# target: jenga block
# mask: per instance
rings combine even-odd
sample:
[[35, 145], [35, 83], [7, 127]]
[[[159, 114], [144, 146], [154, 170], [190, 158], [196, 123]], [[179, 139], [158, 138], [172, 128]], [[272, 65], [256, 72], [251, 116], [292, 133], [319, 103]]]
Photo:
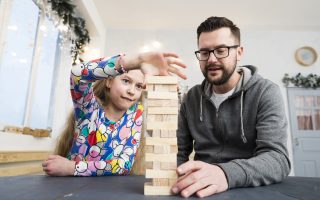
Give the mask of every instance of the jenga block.
[[146, 169], [146, 172], [145, 177], [148, 178], [177, 178], [177, 174], [175, 170], [156, 170]]
[[[153, 169], [154, 165], [153, 167], [153, 162], [145, 162], [145, 169]], [[161, 169], [161, 164], [160, 167]], [[145, 172], [144, 173], [145, 175]]]
[[177, 158], [177, 154], [176, 153], [164, 154], [160, 154], [146, 153], [145, 156], [145, 160], [148, 161], [152, 161], [169, 162], [176, 162]]
[[177, 181], [177, 179], [169, 179], [169, 185], [170, 187], [174, 185]]
[[152, 153], [159, 154], [163, 154], [170, 153], [171, 150], [170, 145], [155, 145], [154, 148], [154, 152]]
[[151, 114], [147, 115], [147, 122], [164, 121], [163, 120], [163, 115], [159, 114]]
[[169, 87], [169, 91], [172, 92], [178, 92], [178, 88], [177, 85], [170, 85]]
[[160, 138], [146, 137], [146, 145], [177, 145], [177, 138]]
[[148, 108], [153, 107], [159, 107], [163, 106], [172, 107], [178, 107], [178, 100], [174, 100], [160, 99], [148, 99]]
[[152, 130], [151, 133], [152, 133], [151, 136], [154, 137], [160, 138], [161, 136], [161, 130]]
[[149, 107], [147, 111], [148, 116], [150, 114], [162, 114], [177, 115], [178, 113], [178, 108], [170, 107]]
[[162, 115], [162, 121], [169, 121], [173, 122], [178, 123], [178, 115]]
[[161, 162], [160, 167], [161, 170], [176, 170], [177, 166], [177, 162]]
[[177, 153], [178, 151], [178, 146], [176, 145], [171, 145], [170, 148], [170, 153]]
[[159, 84], [155, 84], [154, 87], [154, 91], [161, 92], [170, 92], [170, 89], [171, 85], [165, 84], [167, 85], [161, 84], [163, 85]]
[[147, 84], [146, 87], [146, 91], [150, 92], [148, 91], [154, 91], [154, 85], [152, 84]]
[[152, 185], [155, 186], [169, 186], [169, 179], [167, 178], [153, 178], [152, 181]]
[[145, 151], [143, 152], [148, 153], [153, 153], [154, 151], [154, 146], [148, 145], [145, 146]]
[[147, 76], [146, 79], [146, 83], [149, 84], [175, 84], [175, 86], [178, 82], [177, 77], [175, 76]]
[[151, 99], [168, 99], [177, 100], [178, 98], [178, 97], [177, 93], [173, 92], [162, 92], [152, 91], [148, 91], [148, 100]]
[[153, 186], [152, 183], [145, 183], [144, 188], [144, 195], [169, 195], [173, 194], [171, 192], [171, 187], [169, 186]]
[[164, 122], [147, 122], [147, 130], [165, 129], [170, 130], [176, 130], [178, 128], [177, 123], [178, 122], [173, 122], [168, 121]]
[[151, 163], [154, 163], [152, 165], [152, 169], [155, 170], [160, 170], [161, 168], [161, 163], [159, 161], [155, 161]]
[[175, 138], [176, 136], [176, 130], [161, 130], [161, 137], [164, 138]]

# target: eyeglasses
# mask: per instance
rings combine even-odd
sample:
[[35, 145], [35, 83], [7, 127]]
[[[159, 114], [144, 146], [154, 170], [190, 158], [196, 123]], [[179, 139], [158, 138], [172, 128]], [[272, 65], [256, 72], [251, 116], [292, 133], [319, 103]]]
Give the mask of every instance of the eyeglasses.
[[239, 47], [239, 45], [235, 45], [233, 46], [227, 46], [219, 47], [215, 49], [211, 50], [201, 50], [195, 51], [195, 54], [198, 60], [201, 61], [207, 61], [209, 58], [212, 52], [217, 59], [225, 58], [229, 56], [229, 52], [231, 48], [235, 48]]

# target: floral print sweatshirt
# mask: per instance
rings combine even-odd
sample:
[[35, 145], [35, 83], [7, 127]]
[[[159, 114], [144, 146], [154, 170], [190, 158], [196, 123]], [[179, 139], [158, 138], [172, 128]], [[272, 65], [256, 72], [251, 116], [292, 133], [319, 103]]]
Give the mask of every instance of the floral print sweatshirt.
[[121, 74], [115, 68], [118, 64], [120, 55], [108, 58], [103, 58], [80, 64], [73, 67], [71, 71], [70, 83], [71, 87], [71, 94], [74, 106], [75, 120], [75, 127], [73, 143], [67, 159], [76, 161], [74, 176], [94, 176], [117, 175], [126, 175], [130, 173], [140, 141], [142, 122], [142, 117], [143, 107], [140, 103], [136, 103], [128, 109], [119, 121], [115, 122], [108, 120], [105, 116], [104, 109], [98, 101], [93, 92], [93, 83], [98, 80], [119, 75]]

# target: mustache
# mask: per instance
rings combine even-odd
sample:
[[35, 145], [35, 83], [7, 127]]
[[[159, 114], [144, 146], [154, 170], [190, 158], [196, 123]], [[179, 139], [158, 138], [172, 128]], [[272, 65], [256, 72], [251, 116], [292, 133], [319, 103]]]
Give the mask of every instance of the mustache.
[[224, 68], [224, 66], [222, 65], [213, 64], [209, 64], [205, 66], [205, 70], [208, 70], [210, 68]]

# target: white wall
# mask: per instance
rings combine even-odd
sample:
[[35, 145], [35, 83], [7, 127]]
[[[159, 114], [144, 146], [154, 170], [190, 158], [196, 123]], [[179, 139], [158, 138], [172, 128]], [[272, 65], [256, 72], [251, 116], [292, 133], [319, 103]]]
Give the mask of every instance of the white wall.
[[[320, 74], [320, 62], [319, 60], [310, 67], [302, 67], [295, 61], [294, 56], [295, 50], [306, 45], [315, 48], [317, 52], [320, 52], [320, 32], [302, 31], [282, 31], [252, 30], [242, 30], [242, 44], [244, 47], [244, 55], [242, 60], [238, 65], [245, 65], [250, 64], [258, 67], [258, 72], [264, 77], [274, 82], [280, 86], [286, 107], [287, 117], [289, 120], [286, 90], [281, 81], [285, 73], [293, 76], [300, 72], [305, 75], [312, 73]], [[170, 51], [178, 53], [183, 61], [187, 64], [188, 68], [185, 72], [188, 77], [187, 81], [180, 80], [181, 84], [188, 85], [189, 88], [199, 83], [203, 80], [203, 76], [193, 52], [197, 49], [196, 30], [156, 30], [152, 31], [148, 30], [124, 29], [107, 29], [106, 36], [106, 52], [108, 56], [117, 54], [121, 52], [129, 54], [137, 53], [145, 45], [150, 45], [155, 40], [161, 42], [163, 46], [157, 50], [166, 51]], [[289, 155], [292, 162], [292, 146], [290, 128], [290, 123], [288, 128], [289, 138], [288, 143]]]

